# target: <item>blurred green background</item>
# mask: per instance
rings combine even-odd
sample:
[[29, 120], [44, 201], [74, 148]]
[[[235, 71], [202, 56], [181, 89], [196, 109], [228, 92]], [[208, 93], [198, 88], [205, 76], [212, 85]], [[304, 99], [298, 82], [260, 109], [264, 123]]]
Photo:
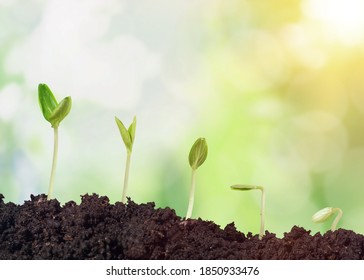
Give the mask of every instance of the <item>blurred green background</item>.
[[206, 137], [209, 147], [208, 159], [198, 170], [193, 217], [214, 221], [223, 227], [234, 220], [240, 231], [259, 233], [260, 192], [234, 192], [228, 187], [233, 184], [256, 184], [266, 186], [266, 228], [280, 236], [295, 224], [315, 232], [328, 230], [331, 223], [313, 224], [310, 219], [313, 213], [326, 206], [340, 207], [345, 213], [338, 226], [364, 233], [363, 215], [364, 211], [364, 1], [358, 0], [203, 0], [187, 1], [165, 0], [105, 0], [63, 0], [0, 0], [0, 192], [5, 195], [5, 200], [20, 203], [29, 199], [30, 194], [47, 193], [53, 146], [53, 132], [39, 110], [37, 98], [37, 84], [47, 83], [59, 99], [71, 94], [74, 105], [69, 116], [61, 123], [59, 157], [54, 196], [63, 203], [69, 200], [80, 201], [80, 195], [93, 192], [109, 196], [112, 203], [121, 199], [126, 152], [114, 120], [115, 115], [128, 125], [136, 114], [138, 122], [130, 172], [129, 195], [138, 203], [155, 201], [157, 207], [173, 207], [180, 216], [186, 215], [191, 171], [187, 160], [190, 147], [198, 137]]

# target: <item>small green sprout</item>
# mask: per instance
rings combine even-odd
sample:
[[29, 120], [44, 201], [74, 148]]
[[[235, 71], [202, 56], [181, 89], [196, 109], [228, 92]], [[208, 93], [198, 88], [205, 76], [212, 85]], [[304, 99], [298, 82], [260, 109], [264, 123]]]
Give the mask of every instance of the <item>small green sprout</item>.
[[261, 191], [261, 207], [260, 211], [261, 221], [260, 228], [259, 239], [262, 239], [263, 235], [264, 235], [265, 219], [264, 215], [265, 211], [265, 192], [264, 187], [260, 186], [250, 185], [234, 185], [230, 188], [234, 190], [246, 191], [253, 190], [257, 189]]
[[321, 223], [325, 221], [335, 213], [337, 212], [338, 213], [331, 226], [331, 231], [335, 231], [337, 227], [337, 225], [343, 214], [343, 211], [339, 208], [327, 207], [325, 208], [324, 208], [315, 213], [312, 217], [312, 221], [316, 223]]
[[115, 116], [115, 120], [119, 129], [122, 138], [125, 145], [127, 151], [126, 168], [125, 167], [124, 183], [122, 195], [122, 202], [125, 203], [126, 201], [126, 195], [127, 191], [129, 174], [131, 157], [132, 150], [135, 138], [136, 124], [136, 117], [134, 117], [133, 121], [127, 130], [126, 128], [122, 122], [116, 117]]
[[54, 130], [54, 145], [52, 166], [49, 187], [47, 198], [50, 199], [53, 195], [55, 175], [58, 155], [58, 128], [60, 123], [69, 113], [71, 109], [72, 103], [71, 97], [67, 97], [63, 99], [59, 104], [54, 96], [52, 92], [46, 84], [39, 84], [38, 89], [38, 99], [41, 110], [44, 117], [51, 125]]
[[189, 219], [191, 217], [193, 208], [194, 201], [195, 185], [195, 176], [197, 168], [201, 166], [207, 158], [208, 148], [205, 138], [198, 138], [193, 145], [190, 151], [189, 156], [189, 163], [192, 169], [191, 184], [190, 188], [189, 201], [188, 208], [186, 216], [186, 219]]

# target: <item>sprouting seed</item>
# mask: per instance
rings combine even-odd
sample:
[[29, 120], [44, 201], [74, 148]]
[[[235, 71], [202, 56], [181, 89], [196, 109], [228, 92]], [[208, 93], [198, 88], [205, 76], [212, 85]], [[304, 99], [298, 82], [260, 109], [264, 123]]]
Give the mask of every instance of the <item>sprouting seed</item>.
[[72, 101], [70, 96], [65, 98], [59, 103], [57, 101], [52, 92], [46, 84], [39, 84], [38, 89], [38, 99], [41, 110], [44, 117], [51, 125], [54, 131], [54, 142], [53, 157], [51, 173], [49, 186], [47, 198], [49, 199], [53, 197], [54, 184], [56, 169], [58, 154], [58, 128], [60, 123], [69, 113], [71, 109], [72, 105]]
[[261, 207], [260, 211], [261, 221], [260, 228], [259, 239], [263, 239], [262, 238], [264, 234], [265, 220], [265, 214], [264, 216], [265, 210], [265, 192], [264, 187], [260, 186], [252, 185], [234, 185], [230, 187], [232, 188], [230, 189], [244, 191], [254, 190], [256, 189], [261, 191]]
[[192, 214], [193, 206], [194, 202], [195, 186], [195, 178], [196, 170], [203, 164], [207, 157], [208, 149], [207, 143], [205, 139], [206, 138], [198, 138], [193, 145], [190, 151], [189, 156], [189, 163], [192, 169], [191, 183], [190, 187], [189, 200], [188, 208], [186, 216], [186, 219], [190, 218]]
[[331, 231], [335, 231], [337, 227], [337, 225], [343, 214], [343, 211], [339, 208], [327, 207], [325, 208], [324, 208], [315, 213], [312, 217], [312, 221], [316, 223], [320, 223], [324, 222], [329, 218], [335, 213], [338, 213], [331, 226]]
[[131, 156], [133, 146], [135, 138], [136, 124], [136, 117], [134, 117], [133, 121], [127, 130], [126, 128], [122, 122], [116, 117], [115, 116], [115, 120], [119, 129], [121, 136], [126, 148], [127, 152], [126, 167], [125, 166], [124, 184], [122, 194], [122, 202], [125, 203], [126, 201], [126, 196], [128, 185], [129, 175]]

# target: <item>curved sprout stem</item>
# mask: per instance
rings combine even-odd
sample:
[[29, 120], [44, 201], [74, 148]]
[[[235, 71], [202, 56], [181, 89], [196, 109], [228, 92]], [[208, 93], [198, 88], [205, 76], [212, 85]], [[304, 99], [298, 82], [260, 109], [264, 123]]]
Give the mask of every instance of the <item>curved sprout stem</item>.
[[260, 213], [261, 219], [260, 232], [259, 237], [261, 240], [264, 234], [265, 220], [265, 191], [263, 187], [256, 188], [261, 190], [261, 208]]
[[261, 191], [261, 201], [260, 216], [261, 220], [260, 227], [259, 239], [261, 240], [264, 235], [265, 221], [265, 191], [264, 187], [260, 186], [250, 185], [234, 185], [230, 187], [232, 188], [230, 189], [245, 191], [252, 190], [256, 189]]
[[47, 199], [51, 199], [53, 195], [54, 185], [56, 170], [58, 154], [58, 127], [54, 127], [54, 143], [53, 156], [51, 173], [49, 187], [48, 192]]
[[335, 231], [337, 227], [337, 225], [343, 214], [343, 211], [339, 208], [334, 208], [332, 209], [333, 213], [338, 212], [338, 213], [331, 226], [331, 231]]

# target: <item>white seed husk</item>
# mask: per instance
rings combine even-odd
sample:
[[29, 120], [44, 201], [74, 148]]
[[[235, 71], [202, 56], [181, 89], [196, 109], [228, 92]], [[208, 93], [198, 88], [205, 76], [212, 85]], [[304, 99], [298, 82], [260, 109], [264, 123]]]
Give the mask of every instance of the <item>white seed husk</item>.
[[327, 207], [325, 208], [324, 208], [315, 213], [312, 217], [312, 221], [316, 223], [320, 223], [326, 221], [333, 213], [333, 208], [331, 207]]

